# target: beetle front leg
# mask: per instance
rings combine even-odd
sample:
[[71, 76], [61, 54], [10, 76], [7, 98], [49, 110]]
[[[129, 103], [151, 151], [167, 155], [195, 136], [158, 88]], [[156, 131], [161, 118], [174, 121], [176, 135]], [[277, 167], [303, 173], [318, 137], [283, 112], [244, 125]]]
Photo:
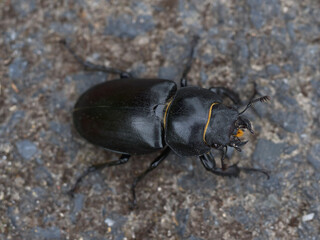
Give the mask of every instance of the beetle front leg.
[[75, 53], [75, 52], [69, 45], [66, 41], [67, 40], [61, 40], [60, 43], [63, 44], [70, 53], [76, 60], [79, 63], [83, 66], [86, 70], [95, 71], [105, 72], [111, 74], [119, 74], [120, 78], [132, 78], [132, 76], [129, 72], [123, 71], [119, 69], [107, 67], [103, 65], [94, 64], [94, 63], [87, 61], [83, 60], [80, 56]]
[[114, 161], [105, 163], [96, 164], [91, 166], [84, 172], [78, 177], [74, 185], [68, 192], [71, 196], [73, 196], [75, 191], [77, 188], [79, 184], [85, 177], [91, 173], [98, 171], [100, 171], [105, 168], [107, 167], [119, 165], [126, 163], [127, 163], [130, 157], [130, 155], [126, 154], [122, 154], [119, 160]]
[[134, 179], [134, 181], [131, 188], [132, 194], [133, 199], [132, 202], [131, 206], [132, 208], [136, 206], [136, 197], [135, 188], [138, 183], [150, 172], [156, 168], [169, 154], [171, 150], [169, 147], [166, 147], [161, 153], [150, 165], [148, 169], [144, 171], [144, 172]]
[[200, 156], [199, 157], [201, 162], [207, 171], [209, 171], [217, 175], [222, 176], [234, 177], [238, 177], [240, 172], [240, 168], [235, 164], [231, 166], [225, 168], [225, 169], [216, 167], [216, 163], [214, 158], [211, 152], [208, 153]]

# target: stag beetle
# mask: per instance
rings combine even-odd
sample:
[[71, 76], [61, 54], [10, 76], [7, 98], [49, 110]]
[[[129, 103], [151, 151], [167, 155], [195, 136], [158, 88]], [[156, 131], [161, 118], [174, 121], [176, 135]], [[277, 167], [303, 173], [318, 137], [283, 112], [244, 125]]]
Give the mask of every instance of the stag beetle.
[[[232, 147], [239, 151], [247, 142], [239, 139], [247, 128], [253, 135], [253, 129], [250, 121], [242, 115], [255, 102], [265, 102], [269, 100], [268, 96], [252, 99], [240, 113], [238, 108], [223, 105], [223, 98], [227, 97], [235, 104], [240, 104], [240, 100], [238, 94], [224, 87], [214, 87], [207, 89], [194, 86], [187, 86], [186, 76], [190, 70], [195, 48], [198, 38], [194, 37], [191, 43], [191, 49], [186, 66], [181, 77], [181, 88], [179, 89], [174, 81], [163, 79], [143, 79], [135, 78], [128, 72], [91, 63], [80, 58], [66, 42], [61, 41], [75, 59], [87, 69], [106, 72], [120, 75], [120, 79], [111, 80], [94, 86], [82, 94], [76, 103], [73, 112], [73, 120], [75, 128], [82, 137], [90, 142], [107, 150], [122, 154], [118, 160], [91, 166], [78, 178], [70, 193], [74, 192], [81, 180], [91, 172], [108, 167], [127, 163], [131, 155], [146, 154], [163, 149], [160, 155], [152, 162], [147, 170], [135, 178], [131, 188], [134, 206], [136, 202], [135, 187], [146, 175], [154, 169], [168, 156], [171, 151], [182, 157], [197, 156], [206, 170], [220, 176], [239, 177], [240, 170], [249, 171], [255, 171], [263, 173], [269, 178], [268, 173], [262, 169], [239, 167], [235, 164], [228, 167], [224, 162], [227, 146]], [[214, 157], [211, 152], [211, 148], [221, 150], [221, 167], [217, 167]]]

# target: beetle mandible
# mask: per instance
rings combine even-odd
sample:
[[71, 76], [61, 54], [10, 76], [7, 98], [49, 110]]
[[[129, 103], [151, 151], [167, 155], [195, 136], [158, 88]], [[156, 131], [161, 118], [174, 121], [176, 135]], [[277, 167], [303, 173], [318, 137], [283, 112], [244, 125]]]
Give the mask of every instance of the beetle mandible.
[[[128, 72], [95, 64], [82, 60], [66, 42], [61, 41], [75, 59], [87, 69], [106, 72], [113, 74], [119, 74], [120, 78], [102, 83], [94, 86], [82, 94], [76, 103], [73, 112], [73, 120], [76, 129], [81, 136], [93, 144], [108, 150], [122, 154], [118, 160], [91, 166], [78, 178], [70, 193], [74, 192], [77, 186], [85, 176], [94, 171], [128, 162], [131, 155], [145, 154], [164, 149], [161, 153], [150, 165], [148, 169], [134, 179], [131, 189], [134, 206], [136, 202], [135, 187], [145, 176], [159, 165], [172, 151], [181, 157], [197, 156], [207, 171], [221, 176], [238, 177], [241, 170], [261, 172], [269, 177], [268, 173], [262, 169], [239, 167], [235, 164], [228, 167], [224, 162], [227, 146], [232, 147], [239, 151], [247, 142], [239, 139], [247, 128], [253, 135], [253, 129], [250, 121], [242, 115], [255, 102], [265, 102], [269, 100], [268, 95], [256, 99], [252, 98], [241, 113], [237, 108], [224, 105], [223, 98], [228, 97], [235, 105], [241, 103], [239, 96], [233, 91], [223, 87], [214, 87], [207, 89], [194, 86], [187, 86], [187, 75], [190, 70], [194, 53], [194, 49], [199, 38], [195, 36], [191, 42], [191, 50], [180, 81], [181, 88], [179, 89], [174, 81], [163, 79], [143, 79], [135, 78]], [[217, 167], [214, 157], [211, 152], [211, 148], [221, 150], [221, 167]]]

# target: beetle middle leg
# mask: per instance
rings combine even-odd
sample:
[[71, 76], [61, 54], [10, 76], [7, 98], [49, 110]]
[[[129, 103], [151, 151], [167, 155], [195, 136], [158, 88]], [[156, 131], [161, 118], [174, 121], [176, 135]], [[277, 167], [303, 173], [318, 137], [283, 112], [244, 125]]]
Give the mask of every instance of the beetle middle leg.
[[183, 87], [187, 86], [187, 75], [189, 72], [191, 68], [194, 54], [194, 49], [196, 46], [199, 39], [199, 37], [198, 36], [194, 36], [191, 43], [191, 50], [189, 54], [188, 59], [183, 71], [180, 81], [180, 86]]
[[134, 179], [134, 181], [131, 187], [132, 195], [133, 198], [132, 203], [132, 207], [135, 207], [136, 203], [136, 197], [135, 188], [138, 183], [150, 172], [156, 168], [169, 154], [171, 150], [169, 147], [166, 147], [156, 159], [150, 164], [149, 168], [144, 171], [144, 172]]
[[66, 40], [61, 40], [60, 43], [63, 44], [70, 53], [76, 60], [79, 63], [83, 66], [86, 70], [95, 71], [105, 72], [111, 74], [119, 74], [120, 78], [131, 78], [132, 76], [129, 72], [123, 71], [119, 69], [107, 67], [103, 65], [94, 64], [94, 63], [87, 61], [84, 60], [77, 54], [75, 52], [69, 45]]
[[130, 155], [126, 154], [122, 154], [119, 160], [114, 161], [110, 162], [103, 163], [97, 164], [91, 166], [84, 172], [78, 177], [74, 185], [68, 192], [71, 196], [73, 196], [75, 191], [77, 188], [79, 184], [85, 177], [91, 173], [98, 171], [100, 171], [105, 168], [107, 167], [119, 165], [126, 163], [127, 163], [130, 157]]

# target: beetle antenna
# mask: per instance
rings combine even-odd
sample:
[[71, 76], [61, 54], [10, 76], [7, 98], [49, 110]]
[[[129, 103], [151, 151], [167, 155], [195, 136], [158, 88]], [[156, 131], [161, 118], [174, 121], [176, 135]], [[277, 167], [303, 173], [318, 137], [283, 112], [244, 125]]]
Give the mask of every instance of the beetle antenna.
[[255, 103], [260, 101], [261, 102], [266, 102], [270, 100], [271, 98], [268, 96], [264, 96], [256, 99], [251, 100], [247, 105], [243, 111], [238, 114], [240, 115], [242, 114]]

